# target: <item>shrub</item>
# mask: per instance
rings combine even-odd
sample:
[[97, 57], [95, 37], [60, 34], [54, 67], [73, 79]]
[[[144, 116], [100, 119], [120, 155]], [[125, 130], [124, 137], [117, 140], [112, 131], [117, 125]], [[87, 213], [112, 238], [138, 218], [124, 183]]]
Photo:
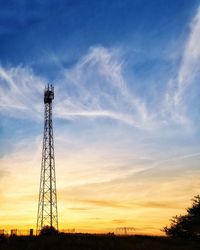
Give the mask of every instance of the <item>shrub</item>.
[[54, 227], [48, 226], [44, 226], [40, 232], [40, 235], [54, 235], [58, 234], [58, 229], [57, 231]]
[[172, 218], [170, 227], [164, 227], [163, 231], [169, 236], [176, 237], [192, 238], [200, 236], [200, 196], [198, 195], [192, 199], [193, 202], [191, 207], [187, 209], [186, 208], [187, 214], [183, 216], [182, 215], [178, 216], [177, 215]]

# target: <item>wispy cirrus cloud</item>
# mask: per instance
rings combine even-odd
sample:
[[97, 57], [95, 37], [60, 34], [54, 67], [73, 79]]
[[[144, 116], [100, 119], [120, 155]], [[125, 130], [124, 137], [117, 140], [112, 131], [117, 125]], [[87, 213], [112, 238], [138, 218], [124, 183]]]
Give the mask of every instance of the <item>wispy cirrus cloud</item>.
[[[133, 82], [131, 88], [127, 81], [124, 70], [127, 65], [124, 65], [124, 59], [119, 49], [109, 49], [102, 46], [93, 47], [74, 64], [70, 67], [66, 67], [61, 66], [55, 80], [55, 116], [64, 119], [80, 119], [84, 118], [93, 119], [98, 118], [111, 119], [133, 127], [145, 130], [155, 130], [161, 127], [175, 123], [184, 125], [189, 121], [184, 112], [186, 104], [182, 102], [186, 87], [190, 85], [199, 73], [198, 68], [198, 63], [200, 59], [200, 51], [198, 45], [198, 39], [200, 35], [200, 8], [197, 13], [190, 25], [190, 33], [183, 52], [181, 64], [178, 70], [176, 77], [171, 79], [168, 90], [164, 93], [155, 93], [163, 96], [164, 101], [159, 101], [156, 106], [150, 107], [147, 102], [137, 93], [133, 91], [137, 84]], [[35, 74], [32, 69], [19, 66], [20, 67], [7, 68], [0, 66], [0, 111], [7, 115], [20, 117], [42, 117], [42, 103], [41, 103], [44, 85], [48, 83], [48, 79]]]
[[199, 45], [200, 35], [200, 6], [197, 10], [196, 14], [192, 20], [189, 27], [190, 32], [186, 42], [184, 50], [182, 54], [181, 62], [177, 72], [176, 76], [170, 80], [169, 84], [169, 88], [166, 94], [166, 102], [167, 108], [171, 116], [180, 121], [181, 122], [188, 122], [187, 118], [185, 115], [185, 98], [187, 94], [186, 91], [199, 77], [200, 75], [199, 65], [200, 61], [200, 49]]
[[22, 66], [17, 67], [5, 68], [0, 65], [0, 112], [7, 116], [11, 116], [21, 118], [41, 117], [41, 105], [42, 91], [46, 82], [45, 80], [40, 77], [35, 75], [31, 69], [22, 67]]
[[[113, 119], [134, 127], [146, 129], [150, 127], [151, 118], [146, 108], [146, 104], [137, 96], [129, 92], [128, 87], [124, 78], [122, 63], [115, 52], [102, 47], [97, 47], [89, 50], [87, 54], [78, 61], [76, 65], [69, 69], [62, 68], [57, 78], [56, 85], [55, 116], [64, 119], [71, 119], [84, 117], [91, 118], [96, 118], [101, 117]], [[21, 117], [32, 116], [41, 116], [41, 104], [43, 88], [48, 81], [40, 76], [35, 75], [31, 69], [20, 66], [15, 68], [5, 68], [1, 66], [0, 71], [0, 89], [1, 93], [0, 104], [0, 111], [8, 115]]]
[[180, 102], [181, 95], [187, 86], [193, 83], [195, 77], [199, 76], [200, 72], [199, 68], [200, 56], [200, 49], [199, 45], [200, 35], [200, 7], [199, 7], [195, 16], [190, 25], [190, 34], [187, 43], [186, 43], [181, 65], [178, 74], [178, 79], [177, 77], [178, 83], [178, 89], [175, 95], [175, 102], [178, 103]]
[[130, 92], [123, 73], [123, 60], [119, 58], [117, 50], [109, 50], [103, 47], [96, 47], [90, 49], [88, 53], [82, 58], [77, 63], [72, 69], [62, 69], [63, 78], [61, 78], [62, 83], [59, 85], [68, 86], [68, 90], [73, 87], [74, 91], [73, 96], [70, 96], [69, 93], [62, 97], [64, 101], [63, 103], [61, 99], [59, 105], [57, 105], [58, 113], [65, 117], [89, 117], [87, 118], [96, 117], [103, 117], [113, 119], [135, 127], [146, 129], [150, 126], [146, 125], [152, 123], [150, 114], [147, 110], [146, 105], [139, 97]]

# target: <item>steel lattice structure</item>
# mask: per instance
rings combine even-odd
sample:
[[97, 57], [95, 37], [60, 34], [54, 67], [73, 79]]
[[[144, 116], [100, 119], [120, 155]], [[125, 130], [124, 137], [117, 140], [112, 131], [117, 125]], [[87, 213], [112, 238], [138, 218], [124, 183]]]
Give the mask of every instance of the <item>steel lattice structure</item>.
[[37, 234], [43, 227], [47, 226], [52, 227], [58, 230], [58, 223], [57, 204], [56, 181], [55, 167], [54, 148], [53, 133], [52, 110], [52, 101], [54, 98], [54, 89], [52, 85], [50, 86], [48, 85], [44, 91], [44, 104], [45, 108], [44, 113], [44, 127], [43, 148], [42, 152], [41, 173], [40, 180], [39, 199], [38, 203], [37, 226]]
[[121, 232], [120, 231], [124, 233], [124, 235], [127, 235], [129, 231], [130, 232], [135, 230], [135, 228], [133, 227], [117, 227], [116, 230], [117, 232]]

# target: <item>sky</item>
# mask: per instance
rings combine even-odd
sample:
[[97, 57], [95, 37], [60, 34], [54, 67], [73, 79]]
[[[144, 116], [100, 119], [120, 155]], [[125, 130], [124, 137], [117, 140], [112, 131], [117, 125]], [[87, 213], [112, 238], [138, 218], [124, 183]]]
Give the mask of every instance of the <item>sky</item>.
[[58, 203], [58, 217], [60, 230], [73, 228], [77, 231], [86, 232], [114, 232], [117, 227], [134, 227], [137, 234], [162, 234], [160, 229], [169, 224], [170, 218], [175, 215], [184, 214], [193, 196], [199, 194], [200, 184], [200, 114], [199, 110], [200, 76], [200, 2], [196, 0], [156, 0], [152, 1], [142, 0], [103, 0], [99, 1], [85, 0], [15, 1], [1, 0], [0, 5], [0, 228], [9, 229], [14, 228], [27, 229], [36, 227], [37, 209], [42, 148], [44, 106], [43, 101], [44, 87], [49, 83], [55, 86], [55, 98], [53, 104], [53, 115]]

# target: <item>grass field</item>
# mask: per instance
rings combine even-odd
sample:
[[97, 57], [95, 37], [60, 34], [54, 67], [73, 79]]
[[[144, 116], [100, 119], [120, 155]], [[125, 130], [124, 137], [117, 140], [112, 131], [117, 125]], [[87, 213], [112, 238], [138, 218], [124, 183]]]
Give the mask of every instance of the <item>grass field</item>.
[[72, 234], [74, 235], [65, 234], [67, 235], [60, 235], [48, 237], [49, 236], [38, 237], [16, 236], [17, 237], [3, 238], [5, 237], [0, 238], [0, 250], [39, 250], [56, 250], [58, 249], [79, 250], [133, 250], [185, 250], [200, 250], [200, 241], [188, 240], [176, 239], [172, 239], [164, 237], [137, 236], [125, 236], [103, 235]]

